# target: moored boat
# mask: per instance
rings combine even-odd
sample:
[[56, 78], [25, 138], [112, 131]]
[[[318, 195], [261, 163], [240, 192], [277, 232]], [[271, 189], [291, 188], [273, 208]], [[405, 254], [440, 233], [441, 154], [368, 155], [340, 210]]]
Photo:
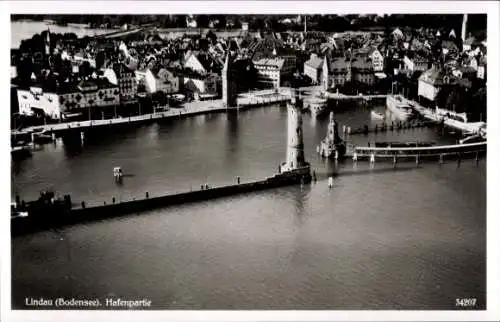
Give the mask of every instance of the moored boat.
[[382, 114], [372, 110], [371, 113], [371, 117], [374, 119], [381, 119], [379, 120], [385, 119], [385, 116]]
[[388, 95], [386, 100], [386, 104], [388, 109], [392, 112], [392, 114], [402, 121], [406, 121], [407, 120], [412, 116], [413, 112], [412, 106], [406, 102], [399, 96], [392, 96]]

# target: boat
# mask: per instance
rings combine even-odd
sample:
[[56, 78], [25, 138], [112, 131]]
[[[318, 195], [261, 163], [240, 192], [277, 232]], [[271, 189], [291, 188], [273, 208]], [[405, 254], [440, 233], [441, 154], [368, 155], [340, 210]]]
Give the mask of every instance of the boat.
[[487, 141], [486, 140], [481, 134], [476, 134], [464, 138], [464, 139], [459, 140], [459, 144], [474, 143]]
[[121, 180], [123, 176], [123, 173], [121, 167], [114, 167], [113, 171], [113, 175], [115, 179], [116, 182], [117, 180], [117, 182]]
[[309, 109], [312, 114], [316, 116], [320, 115], [325, 111], [327, 106], [328, 100], [323, 94], [320, 94], [313, 96], [304, 100], [304, 104], [303, 104], [305, 109]]
[[15, 146], [11, 148], [11, 156], [15, 158], [16, 157], [22, 158], [24, 157], [28, 157], [32, 155], [31, 148], [31, 147], [27, 145], [22, 145], [24, 146]]
[[386, 104], [388, 109], [392, 112], [392, 114], [396, 116], [399, 120], [404, 121], [408, 120], [413, 114], [413, 109], [411, 105], [405, 101], [399, 96], [392, 96], [388, 95], [386, 100]]
[[371, 117], [374, 119], [385, 119], [385, 116], [384, 115], [373, 110], [371, 112]]
[[53, 142], [53, 138], [51, 135], [45, 134], [36, 134], [38, 135], [34, 135], [33, 138], [34, 143], [41, 144], [49, 143]]

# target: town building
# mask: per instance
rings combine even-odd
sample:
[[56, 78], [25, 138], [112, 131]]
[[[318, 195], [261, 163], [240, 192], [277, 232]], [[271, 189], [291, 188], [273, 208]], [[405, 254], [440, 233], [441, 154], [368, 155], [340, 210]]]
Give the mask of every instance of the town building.
[[476, 37], [470, 36], [468, 38], [463, 41], [463, 51], [469, 51], [473, 49], [473, 47], [477, 42], [475, 38]]
[[452, 75], [448, 75], [442, 68], [434, 67], [422, 73], [418, 80], [418, 95], [430, 101], [435, 101], [438, 94], [441, 89], [446, 86], [453, 86], [456, 82], [456, 78]]
[[330, 85], [336, 87], [341, 86], [347, 82], [351, 82], [351, 63], [349, 58], [335, 58], [330, 61], [329, 71], [330, 79]]
[[429, 59], [422, 57], [418, 55], [405, 55], [403, 59], [405, 69], [409, 70], [413, 72], [418, 71], [423, 71], [421, 72], [428, 70], [430, 66], [430, 63]]
[[200, 75], [204, 75], [213, 72], [217, 73], [221, 71], [223, 66], [223, 61], [218, 59], [206, 52], [194, 51], [188, 51], [185, 55], [184, 64], [184, 68], [190, 69], [200, 74]]
[[367, 85], [373, 85], [375, 82], [375, 76], [374, 69], [372, 63], [370, 59], [360, 58], [354, 58], [351, 62], [351, 69], [353, 80]]
[[64, 115], [68, 113], [86, 113], [88, 108], [97, 107], [103, 107], [120, 105], [119, 96], [120, 92], [118, 87], [110, 83], [105, 79], [94, 79], [75, 82], [66, 82], [58, 84], [56, 88], [49, 89], [34, 85], [27, 89], [18, 89], [17, 94], [20, 114], [31, 115], [35, 113], [42, 113], [47, 116], [56, 119], [64, 118]]
[[376, 72], [382, 72], [384, 69], [384, 58], [380, 51], [376, 48], [372, 48], [368, 53], [368, 56], [371, 60], [373, 67], [373, 71]]
[[191, 76], [184, 76], [180, 78], [183, 83], [182, 86], [182, 90], [189, 96], [195, 100], [200, 100], [206, 98], [215, 98], [219, 93], [221, 88], [222, 78], [218, 74], [210, 73], [206, 75], [201, 77]]
[[295, 57], [278, 57], [274, 58], [265, 58], [252, 62], [258, 74], [258, 82], [260, 86], [268, 88], [270, 87], [274, 88], [278, 88], [283, 85], [292, 78], [294, 72], [296, 67], [296, 61]]
[[469, 80], [474, 79], [477, 77], [477, 70], [471, 67], [458, 67], [453, 70], [452, 73], [454, 76], [460, 79], [464, 78]]
[[325, 63], [325, 59], [323, 58], [318, 57], [315, 53], [311, 54], [310, 59], [305, 62], [304, 65], [304, 74], [310, 78], [315, 85], [321, 83], [322, 79], [323, 64]]
[[165, 68], [155, 68], [151, 69], [147, 68], [149, 69], [135, 71], [136, 77], [139, 84], [143, 84], [145, 88], [148, 93], [162, 92], [170, 94], [179, 92], [180, 86], [179, 78]]
[[482, 56], [479, 60], [477, 64], [477, 78], [482, 80], [486, 80], [487, 69], [486, 66], [486, 57]]
[[104, 71], [104, 76], [108, 79], [110, 83], [115, 85], [119, 87], [120, 95], [120, 100], [121, 104], [133, 103], [137, 102], [137, 96], [138, 88], [137, 83], [136, 76], [134, 71], [130, 69], [122, 63], [115, 63], [112, 67]]

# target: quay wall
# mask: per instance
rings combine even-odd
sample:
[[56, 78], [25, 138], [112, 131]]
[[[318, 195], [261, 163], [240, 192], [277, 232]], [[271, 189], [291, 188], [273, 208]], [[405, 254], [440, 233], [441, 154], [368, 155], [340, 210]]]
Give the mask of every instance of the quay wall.
[[[231, 108], [222, 107], [222, 100], [209, 100], [205, 101], [199, 101], [187, 103], [183, 106], [179, 108], [170, 108], [169, 110], [150, 114], [102, 120], [91, 120], [67, 122], [28, 127], [20, 131], [11, 131], [11, 137], [17, 138], [18, 140], [31, 141], [31, 134], [41, 134], [60, 133], [64, 132], [122, 125], [135, 124], [143, 124], [164, 119], [168, 119], [199, 115], [203, 114], [220, 113], [228, 112]], [[262, 98], [250, 99], [246, 97], [239, 98], [241, 104], [240, 109], [249, 109], [274, 104], [280, 104], [286, 101], [286, 98], [278, 99]]]
[[289, 173], [285, 174], [280, 174], [263, 180], [198, 190], [175, 194], [124, 202], [84, 208], [77, 208], [69, 210], [63, 210], [59, 207], [46, 207], [42, 210], [32, 211], [28, 217], [18, 217], [11, 219], [11, 235], [16, 236], [81, 223], [107, 219], [133, 213], [138, 213], [154, 209], [192, 202], [202, 201], [274, 188], [296, 184], [300, 182], [309, 183], [312, 179], [310, 174], [303, 176], [299, 173]]

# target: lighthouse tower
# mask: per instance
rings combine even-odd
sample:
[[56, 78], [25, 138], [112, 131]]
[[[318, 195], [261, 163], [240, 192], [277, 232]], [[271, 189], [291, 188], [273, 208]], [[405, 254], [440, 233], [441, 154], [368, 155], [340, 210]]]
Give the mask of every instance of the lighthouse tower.
[[281, 173], [285, 174], [288, 173], [293, 175], [305, 181], [310, 181], [311, 177], [310, 172], [310, 165], [305, 160], [302, 127], [302, 102], [299, 97], [298, 92], [295, 92], [295, 104], [288, 103], [288, 112], [287, 135], [287, 156], [286, 161], [281, 166]]

